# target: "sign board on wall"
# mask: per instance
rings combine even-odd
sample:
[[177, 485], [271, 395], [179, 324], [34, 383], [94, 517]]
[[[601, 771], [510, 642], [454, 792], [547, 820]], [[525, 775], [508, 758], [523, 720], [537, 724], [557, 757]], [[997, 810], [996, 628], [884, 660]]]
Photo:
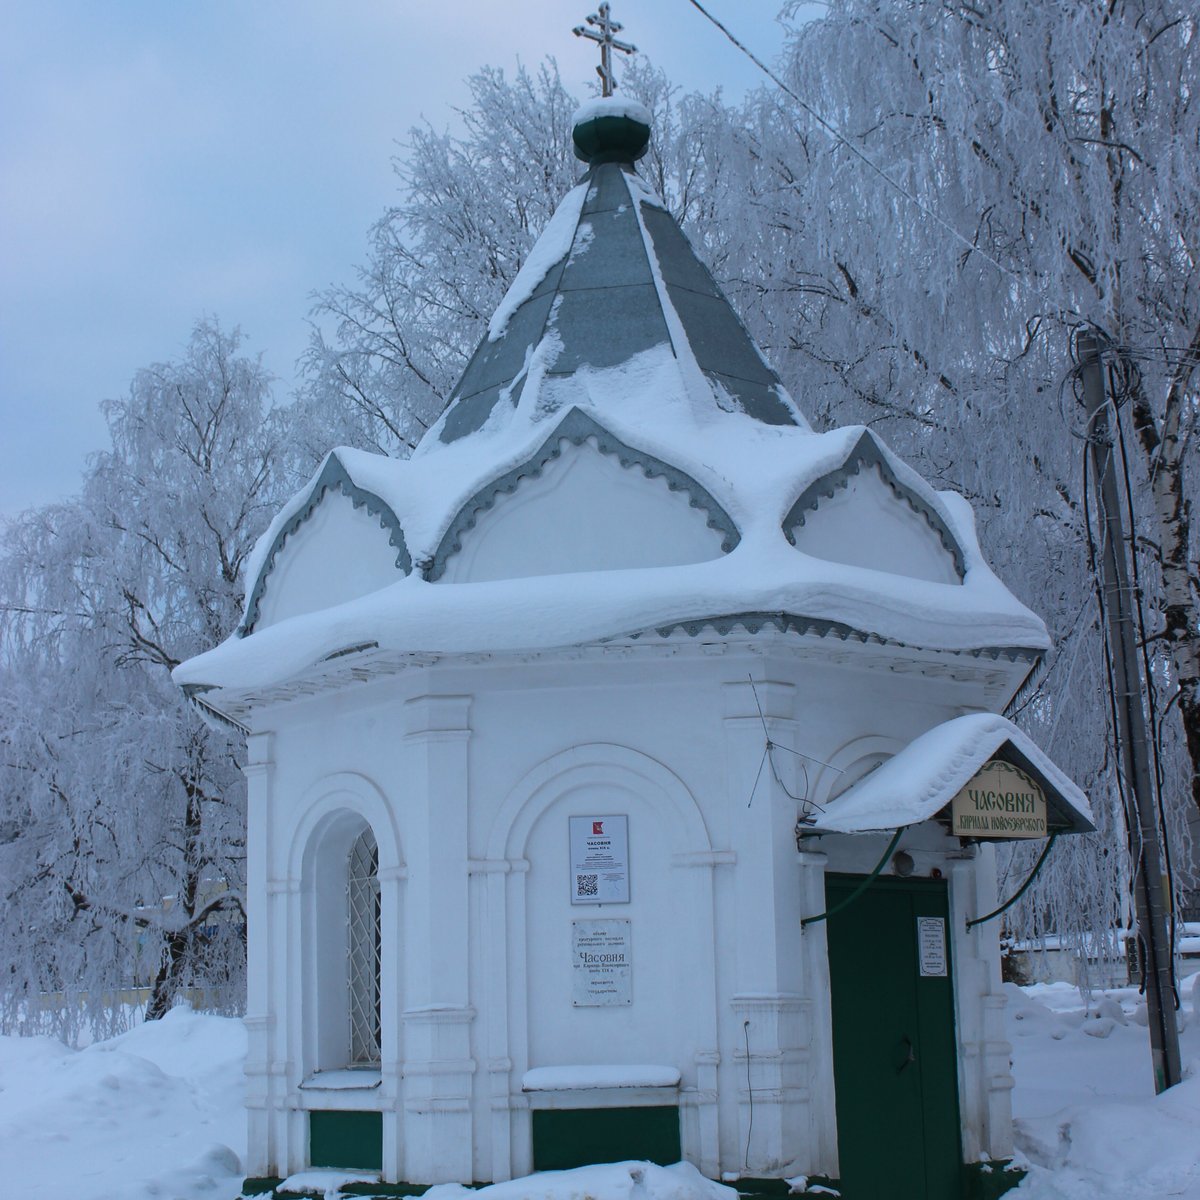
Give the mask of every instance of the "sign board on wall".
[[919, 966], [920, 977], [943, 977], [948, 975], [945, 921], [939, 917], [917, 917], [917, 931]]
[[951, 809], [954, 834], [961, 837], [996, 839], [1047, 837], [1047, 807], [1043, 790], [1027, 773], [1006, 762], [994, 760], [983, 766], [980, 770], [952, 800]]
[[629, 903], [630, 898], [628, 830], [627, 815], [602, 815], [598, 816], [573, 816], [569, 818], [571, 904]]
[[572, 921], [572, 996], [574, 1006], [606, 1006], [631, 1004], [632, 960], [630, 942], [630, 921], [626, 919], [593, 919]]

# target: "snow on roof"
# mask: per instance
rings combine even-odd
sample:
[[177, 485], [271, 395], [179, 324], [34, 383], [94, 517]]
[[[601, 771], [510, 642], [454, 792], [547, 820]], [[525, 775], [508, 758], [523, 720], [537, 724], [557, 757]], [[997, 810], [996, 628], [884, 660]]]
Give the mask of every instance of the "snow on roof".
[[[526, 652], [579, 645], [737, 615], [801, 618], [862, 636], [938, 651], [1037, 654], [1049, 645], [1044, 625], [994, 577], [979, 551], [970, 507], [957, 495], [936, 492], [861, 426], [815, 435], [669, 214], [626, 164], [597, 162], [562, 203], [507, 295], [443, 414], [407, 462], [344, 448], [334, 450], [312, 481], [275, 518], [247, 563], [247, 637], [236, 637], [176, 668], [175, 680], [193, 688], [256, 688], [281, 683], [332, 654], [369, 643], [400, 653]], [[448, 531], [472, 503], [486, 508], [489, 487], [506, 474], [534, 474], [538, 456], [576, 410], [605, 431], [627, 457], [659, 460], [716, 502], [737, 530], [724, 557], [691, 565], [466, 583], [432, 583], [430, 572]], [[912, 500], [949, 532], [961, 553], [962, 585], [938, 584], [812, 557], [788, 543], [781, 523], [806, 488], [841, 469], [865, 437]], [[283, 544], [313, 509], [314, 496], [336, 476], [339, 486], [391, 528], [402, 578], [370, 595], [256, 629], [254, 608]]]
[[1054, 826], [1055, 818], [1072, 832], [1090, 832], [1095, 828], [1087, 797], [1018, 727], [1002, 716], [976, 713], [954, 718], [929, 730], [831, 802], [816, 817], [812, 833], [847, 833], [888, 830], [925, 821], [945, 807], [987, 761], [1003, 748], [1015, 753], [1018, 764], [1035, 776], [1046, 791]]
[[576, 111], [572, 120], [573, 127], [591, 120], [603, 117], [626, 117], [649, 127], [652, 119], [649, 110], [636, 100], [614, 95], [606, 97], [596, 97], [580, 106]]
[[545, 279], [547, 275], [570, 251], [578, 228], [581, 209], [588, 190], [587, 183], [581, 183], [569, 192], [556, 209], [545, 229], [535, 244], [490, 320], [488, 330], [488, 341], [494, 342], [505, 334], [513, 313], [528, 300]]
[[416, 455], [437, 452], [445, 445], [561, 411], [567, 401], [561, 386], [585, 370], [608, 370], [625, 364], [652, 350], [666, 350], [661, 393], [653, 404], [668, 408], [678, 405], [708, 410], [740, 410], [767, 424], [807, 426], [807, 422], [659, 198], [627, 167], [615, 161], [593, 164], [580, 184], [564, 198], [508, 291], [453, 392], [447, 409], [419, 446]]
[[[823, 621], [905, 645], [946, 651], [1043, 650], [1049, 644], [1043, 624], [1001, 584], [981, 557], [969, 504], [953, 494], [935, 492], [880, 443], [880, 452], [899, 479], [937, 512], [962, 548], [965, 572], [962, 585], [938, 584], [815, 558], [788, 544], [781, 527], [784, 516], [803, 488], [840, 467], [867, 431], [857, 426], [817, 435], [795, 427], [767, 426], [741, 413], [710, 412], [704, 420], [678, 420], [654, 411], [655, 354], [608, 372], [580, 372], [574, 386], [579, 408], [626, 444], [677, 466], [706, 488], [734, 521], [742, 537], [734, 550], [715, 560], [680, 566], [569, 574], [462, 584], [431, 583], [415, 571], [379, 591], [326, 610], [299, 615], [227, 642], [175, 668], [179, 684], [239, 688], [262, 687], [281, 681], [346, 647], [374, 641], [380, 648], [415, 653], [522, 652], [586, 644], [681, 623], [740, 614], [781, 614]], [[438, 452], [400, 461], [344, 448], [333, 452], [358, 487], [384, 500], [402, 524], [413, 563], [429, 562], [455, 515], [484, 484], [528, 461], [559, 424], [544, 421], [442, 446]], [[247, 571], [257, 571], [282, 528], [308, 504], [310, 486], [283, 509], [258, 544]]]

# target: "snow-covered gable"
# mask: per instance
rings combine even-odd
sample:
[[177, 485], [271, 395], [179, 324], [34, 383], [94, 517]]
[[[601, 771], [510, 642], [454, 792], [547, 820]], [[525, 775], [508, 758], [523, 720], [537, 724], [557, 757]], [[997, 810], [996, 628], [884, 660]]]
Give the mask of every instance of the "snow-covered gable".
[[864, 434], [840, 468], [807, 487], [786, 516], [783, 530], [791, 543], [808, 555], [938, 583], [960, 583], [963, 575], [963, 553], [944, 519], [918, 492], [904, 485], [893, 472], [874, 438]]
[[[740, 413], [713, 412], [707, 423], [681, 427], [653, 413], [652, 394], [638, 393], [602, 412], [594, 394], [580, 413], [640, 456], [669, 465], [713, 498], [711, 513], [725, 513], [739, 539], [731, 552], [700, 562], [458, 583], [428, 578], [455, 521], [499, 480], [534, 460], [547, 441], [546, 423], [484, 433], [406, 461], [339, 450], [352, 485], [375, 496], [403, 526], [415, 571], [376, 591], [236, 637], [176, 668], [180, 684], [240, 689], [276, 684], [351, 646], [368, 644], [409, 653], [481, 653], [538, 651], [765, 613], [783, 624], [810, 624], [854, 636], [937, 650], [1035, 657], [1048, 643], [1044, 625], [1001, 584], [981, 557], [968, 504], [952, 494], [934, 492], [880, 444], [891, 472], [943, 521], [963, 555], [962, 584], [938, 583], [832, 561], [797, 552], [784, 535], [784, 519], [806, 488], [841, 468], [867, 431], [858, 426], [817, 435], [795, 427], [769, 427]], [[312, 493], [308, 488], [275, 521], [262, 541], [273, 544], [302, 513]]]
[[588, 571], [670, 566], [710, 560], [733, 548], [740, 538], [730, 518], [706, 490], [680, 470], [622, 442], [574, 407], [530, 460], [488, 484], [457, 514], [436, 552], [427, 576], [455, 583]]
[[314, 480], [276, 517], [255, 548], [247, 567], [247, 604], [239, 632], [241, 636], [295, 616], [332, 607], [387, 586], [412, 568], [401, 525], [389, 505], [350, 477], [339, 455], [352, 459], [357, 452], [341, 450], [328, 455]]

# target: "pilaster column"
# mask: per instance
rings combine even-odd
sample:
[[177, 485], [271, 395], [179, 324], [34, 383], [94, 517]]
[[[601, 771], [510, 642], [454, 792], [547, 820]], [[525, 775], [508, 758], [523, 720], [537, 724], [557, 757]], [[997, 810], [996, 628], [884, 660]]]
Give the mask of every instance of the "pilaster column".
[[300, 1110], [302, 1073], [314, 1059], [312, 1052], [316, 1035], [314, 1012], [306, 1010], [303, 990], [308, 978], [302, 974], [304, 927], [300, 878], [285, 874], [288, 864], [275, 827], [277, 815], [271, 807], [272, 869], [278, 868], [280, 876], [272, 875], [266, 880], [268, 943], [265, 952], [270, 991], [271, 1057], [268, 1065], [271, 1093], [272, 1160], [279, 1173], [286, 1175], [303, 1168], [308, 1162], [308, 1137], [307, 1114]]
[[469, 1002], [468, 797], [469, 695], [422, 695], [405, 704], [405, 834], [408, 862], [405, 969], [407, 1005], [404, 1014], [404, 1176], [412, 1183], [469, 1182], [473, 1177], [471, 1098], [475, 1065], [471, 1050], [473, 1010]]
[[[496, 1183], [512, 1179], [513, 1119], [511, 1100], [513, 1064], [509, 1042], [509, 958], [507, 880], [512, 873], [527, 871], [526, 860], [478, 859], [470, 862], [475, 888], [475, 917], [478, 937], [482, 940], [478, 957], [482, 976], [475, 989], [482, 1009], [478, 1032], [479, 1044], [487, 1048], [487, 1081], [480, 1080], [480, 1092], [486, 1091], [490, 1134], [487, 1139], [485, 1177]], [[481, 1129], [479, 1141], [485, 1140]]]
[[696, 1089], [694, 1097], [700, 1172], [710, 1178], [718, 1178], [720, 1173], [719, 1149], [718, 1070], [720, 1063], [720, 1053], [714, 1050], [697, 1051], [694, 1057], [696, 1068]]
[[[383, 1131], [382, 1162], [384, 1179], [402, 1179], [404, 1138], [401, 1097], [403, 1077], [403, 1021], [399, 1019], [404, 1001], [403, 976], [399, 953], [386, 953], [381, 956], [380, 998], [383, 1021], [380, 1068], [381, 1078], [378, 1100], [383, 1112]], [[406, 865], [382, 867], [379, 874], [382, 946], [400, 948], [404, 946], [403, 921], [405, 887], [407, 876]]]
[[984, 1153], [999, 1160], [1013, 1154], [1011, 1100], [1014, 1081], [1011, 1071], [1011, 1045], [1007, 1039], [1003, 1018], [1006, 1000], [995, 965], [999, 960], [999, 919], [967, 929], [966, 921], [994, 910], [997, 905], [993, 846], [980, 846], [974, 859], [953, 862], [949, 874], [952, 961], [954, 971], [960, 1058], [960, 1104], [964, 1134], [965, 1161], [976, 1161]]
[[246, 1098], [248, 1134], [246, 1169], [249, 1175], [268, 1175], [283, 1158], [279, 1120], [272, 1120], [272, 1112], [280, 1109], [283, 1098], [270, 1071], [270, 1063], [280, 1055], [273, 1042], [277, 1037], [278, 1020], [273, 1010], [269, 969], [272, 938], [269, 926], [268, 857], [272, 850], [269, 828], [270, 802], [273, 772], [272, 735], [268, 733], [251, 734], [247, 741], [247, 761], [242, 770], [247, 782], [246, 896], [245, 907], [247, 926], [247, 1017]]
[[[764, 756], [768, 740], [793, 749], [795, 745], [795, 687], [786, 682], [763, 679], [725, 684], [725, 730], [728, 800], [736, 865], [734, 891], [736, 930], [734, 990], [724, 1027], [725, 1094], [737, 1096], [735, 1162], [751, 1174], [782, 1175], [807, 1162], [809, 1133], [807, 1064], [809, 1035], [808, 1004], [804, 997], [800, 929], [800, 872], [796, 862], [795, 829], [798, 813], [795, 755], [779, 750]], [[728, 1158], [728, 1142], [724, 1142], [722, 1158]]]
[[[801, 958], [804, 977], [803, 991], [809, 1002], [811, 1036], [808, 1073], [812, 1095], [810, 1102], [810, 1125], [812, 1136], [809, 1161], [803, 1173], [837, 1176], [837, 1129], [834, 1102], [834, 1076], [831, 998], [826, 921], [803, 927], [801, 934]], [[814, 850], [801, 850], [798, 855], [801, 884], [801, 918], [820, 914], [826, 910], [825, 878], [827, 854]]]

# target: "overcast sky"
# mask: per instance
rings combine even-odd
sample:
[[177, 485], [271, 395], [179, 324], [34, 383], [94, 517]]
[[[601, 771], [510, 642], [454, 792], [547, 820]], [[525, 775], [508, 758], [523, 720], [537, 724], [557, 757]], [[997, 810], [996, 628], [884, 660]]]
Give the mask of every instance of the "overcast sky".
[[[366, 230], [396, 194], [390, 161], [408, 129], [423, 119], [446, 128], [467, 95], [462, 80], [481, 65], [532, 66], [555, 55], [566, 83], [582, 96], [595, 74], [596, 48], [569, 32], [591, 11], [586, 0], [520, 0], [510, 5], [464, 0], [4, 0], [0, 62], [0, 515], [67, 497], [77, 490], [86, 455], [107, 442], [99, 401], [124, 394], [137, 367], [179, 355], [197, 318], [210, 313], [244, 330], [249, 351], [261, 352], [286, 395], [307, 336], [305, 321], [313, 291], [350, 279], [364, 256]], [[732, 99], [761, 81], [753, 66], [684, 0], [615, 0], [613, 11], [629, 38], [684, 89], [722, 87]], [[783, 43], [775, 15], [781, 0], [710, 0], [707, 6], [764, 58], [773, 59]]]

